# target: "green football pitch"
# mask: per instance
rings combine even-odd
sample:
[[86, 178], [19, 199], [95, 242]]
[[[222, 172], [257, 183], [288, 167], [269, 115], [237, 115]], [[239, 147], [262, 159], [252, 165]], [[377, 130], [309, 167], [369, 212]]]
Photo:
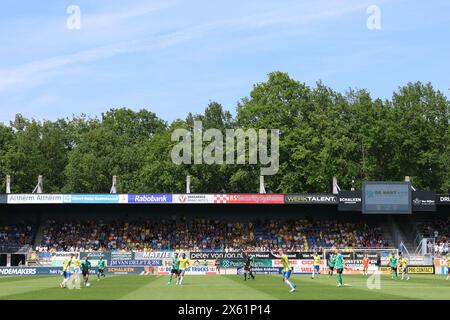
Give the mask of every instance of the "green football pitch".
[[297, 292], [289, 294], [289, 289], [277, 275], [257, 275], [255, 280], [243, 281], [243, 276], [186, 276], [181, 286], [167, 285], [168, 276], [110, 276], [99, 281], [95, 278], [90, 279], [91, 286], [77, 290], [63, 289], [59, 287], [60, 277], [0, 277], [0, 299], [15, 300], [21, 299], [28, 300], [70, 300], [127, 299], [131, 300], [154, 299], [189, 300], [205, 299], [210, 300], [218, 299], [249, 300], [300, 299], [314, 300], [335, 299], [381, 299], [450, 299], [450, 281], [445, 281], [445, 276], [429, 275], [412, 275], [410, 281], [392, 280], [388, 276], [382, 275], [379, 284], [379, 289], [369, 289], [367, 285], [368, 276], [356, 275], [349, 275], [344, 277], [344, 282], [349, 286], [337, 287], [337, 279], [322, 275], [313, 280], [309, 275], [295, 275], [291, 279], [297, 286]]

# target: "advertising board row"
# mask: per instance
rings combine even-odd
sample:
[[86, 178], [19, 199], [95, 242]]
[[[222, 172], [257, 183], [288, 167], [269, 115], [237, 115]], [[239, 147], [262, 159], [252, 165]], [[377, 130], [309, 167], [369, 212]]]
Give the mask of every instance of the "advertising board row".
[[[0, 276], [62, 276], [62, 268], [56, 267], [0, 267]], [[127, 267], [109, 267], [105, 268], [105, 274], [118, 275], [138, 275], [151, 274], [154, 268], [138, 266], [137, 267], [133, 266], [134, 267], [125, 266]], [[97, 269], [95, 267], [91, 269], [90, 273], [94, 275], [97, 274]]]
[[[243, 194], [18, 194], [0, 195], [0, 203], [15, 204], [313, 204], [338, 205], [339, 211], [362, 211], [362, 191], [342, 191], [337, 194]], [[450, 195], [438, 194], [432, 192], [414, 191], [411, 197], [412, 207], [412, 211], [435, 211], [437, 205], [450, 205]]]
[[[112, 275], [169, 275], [171, 270], [171, 266], [110, 266], [105, 268], [105, 273]], [[62, 268], [58, 267], [0, 267], [0, 276], [62, 276]], [[237, 274], [243, 274], [243, 266], [239, 264], [230, 264], [222, 261], [220, 267], [214, 266], [191, 266], [186, 269], [186, 275], [216, 275], [221, 273], [225, 270], [236, 270]], [[253, 269], [254, 272], [265, 274], [279, 274], [282, 270], [281, 262], [278, 260], [261, 260], [265, 262], [256, 264]], [[313, 270], [313, 260], [304, 260], [298, 259], [296, 260], [290, 260], [294, 274], [311, 274]], [[442, 268], [431, 266], [408, 266], [408, 273], [414, 274], [447, 274], [447, 269], [443, 267]], [[362, 271], [362, 265], [358, 264], [348, 264], [344, 270], [344, 274], [360, 274]], [[390, 273], [390, 268], [384, 266], [379, 269], [382, 273]], [[369, 265], [369, 272], [374, 272], [378, 269], [373, 265]], [[327, 269], [321, 264], [320, 273], [326, 273]], [[90, 272], [93, 275], [97, 274], [97, 268], [93, 267]]]

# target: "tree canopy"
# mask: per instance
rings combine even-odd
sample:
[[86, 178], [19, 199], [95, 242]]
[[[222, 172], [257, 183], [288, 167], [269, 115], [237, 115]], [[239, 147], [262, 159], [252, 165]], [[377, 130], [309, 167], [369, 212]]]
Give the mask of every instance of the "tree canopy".
[[398, 181], [409, 175], [416, 189], [450, 192], [450, 102], [446, 96], [429, 83], [409, 83], [394, 92], [391, 99], [384, 100], [373, 98], [367, 90], [349, 90], [342, 94], [319, 82], [312, 88], [282, 72], [270, 73], [266, 82], [256, 84], [248, 96], [238, 101], [235, 117], [218, 102], [210, 102], [202, 114], [187, 114], [185, 118], [168, 123], [146, 108], [136, 111], [126, 108], [109, 109], [98, 118], [81, 115], [55, 121], [28, 119], [19, 114], [8, 125], [0, 124], [0, 175], [4, 189], [4, 176], [11, 175], [12, 192], [30, 193], [33, 189], [38, 175], [44, 175], [44, 192], [100, 193], [109, 192], [112, 175], [118, 175], [118, 192], [127, 193], [184, 192], [185, 175], [191, 175], [193, 193], [257, 192], [260, 165], [214, 164], [174, 164], [171, 160], [171, 151], [176, 142], [170, 140], [174, 129], [184, 128], [192, 131], [194, 121], [203, 121], [203, 129], [216, 128], [223, 132], [227, 129], [280, 129], [280, 166], [277, 174], [266, 177], [266, 192], [292, 193], [297, 192], [326, 192], [331, 190], [332, 177], [337, 176], [341, 188], [348, 189], [354, 179], [358, 187], [364, 180]]

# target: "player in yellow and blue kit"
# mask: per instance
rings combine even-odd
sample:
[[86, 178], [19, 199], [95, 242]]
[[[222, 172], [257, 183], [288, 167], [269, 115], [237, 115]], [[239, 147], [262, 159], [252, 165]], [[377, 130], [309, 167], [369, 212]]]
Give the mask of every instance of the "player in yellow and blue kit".
[[73, 256], [73, 254], [70, 254], [68, 258], [63, 262], [63, 280], [60, 284], [61, 289], [62, 288], [65, 288], [68, 281], [69, 281], [71, 274], [71, 267]]
[[400, 255], [399, 263], [401, 271], [402, 271], [402, 275], [401, 280], [404, 280], [406, 277], [406, 280], [409, 280], [410, 278], [408, 273], [408, 269], [407, 264], [408, 264], [406, 258]]
[[447, 280], [449, 280], [450, 276], [450, 253], [448, 253], [446, 259], [447, 275], [446, 281]]
[[312, 279], [314, 279], [316, 272], [318, 276], [320, 273], [320, 261], [321, 259], [318, 253], [315, 253], [313, 257], [313, 268]]
[[280, 250], [278, 255], [272, 252], [272, 254], [275, 258], [280, 259], [281, 259], [283, 267], [282, 273], [283, 277], [283, 282], [285, 282], [291, 289], [290, 291], [291, 293], [296, 291], [296, 285], [292, 283], [289, 279], [292, 272], [292, 268], [289, 262], [287, 255], [285, 255], [283, 250]]
[[179, 260], [178, 258], [179, 265], [177, 282], [176, 283], [177, 285], [181, 285], [183, 280], [186, 269], [190, 264], [190, 262], [188, 258], [186, 258], [186, 254], [184, 253], [183, 253], [181, 258]]
[[78, 255], [75, 255], [72, 261], [71, 266], [71, 275], [69, 285], [69, 289], [73, 289], [75, 287], [76, 289], [80, 289], [80, 276], [81, 270], [80, 266], [81, 266], [80, 260]]

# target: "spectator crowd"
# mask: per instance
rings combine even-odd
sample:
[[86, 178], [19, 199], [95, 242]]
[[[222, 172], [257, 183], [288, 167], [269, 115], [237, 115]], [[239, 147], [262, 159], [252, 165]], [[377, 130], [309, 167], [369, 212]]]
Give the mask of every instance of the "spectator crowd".
[[9, 246], [19, 246], [24, 245], [31, 244], [33, 240], [33, 230], [32, 225], [24, 222], [15, 223], [14, 224], [8, 223], [0, 223], [0, 245]]
[[42, 238], [37, 247], [37, 251], [152, 251], [175, 250], [218, 251], [228, 252], [244, 250], [259, 251], [268, 251], [280, 248], [296, 251], [319, 250], [332, 247], [377, 248], [388, 247], [388, 242], [382, 238], [381, 228], [362, 223], [329, 221], [325, 220], [315, 221], [311, 219], [291, 220], [276, 220], [230, 221], [215, 219], [196, 218], [192, 219], [172, 217], [171, 219], [144, 219], [116, 221], [91, 220], [59, 222], [51, 219], [42, 227]]

